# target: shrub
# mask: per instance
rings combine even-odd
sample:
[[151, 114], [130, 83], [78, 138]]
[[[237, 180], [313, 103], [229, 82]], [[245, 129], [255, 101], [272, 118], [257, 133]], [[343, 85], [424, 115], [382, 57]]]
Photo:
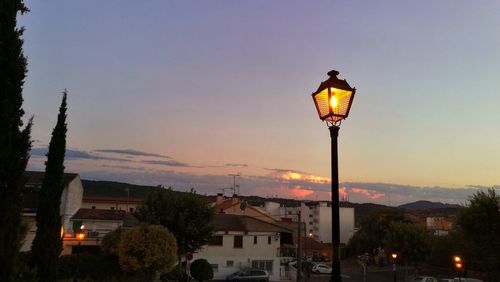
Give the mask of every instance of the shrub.
[[213, 275], [213, 270], [211, 266], [207, 260], [203, 259], [198, 259], [194, 261], [193, 262], [190, 267], [191, 276], [198, 281], [200, 281], [209, 280], [213, 278], [214, 274]]

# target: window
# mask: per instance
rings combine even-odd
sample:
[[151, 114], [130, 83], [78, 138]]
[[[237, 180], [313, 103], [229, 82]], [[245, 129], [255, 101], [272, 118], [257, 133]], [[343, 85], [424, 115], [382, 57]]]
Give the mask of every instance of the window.
[[268, 236], [268, 244], [271, 244], [271, 236]]
[[96, 209], [96, 207], [94, 206], [92, 206], [92, 209]]
[[233, 260], [229, 260], [226, 262], [226, 266], [229, 267], [233, 267], [234, 265], [234, 261]]
[[234, 236], [234, 248], [242, 248], [243, 242], [243, 237], [241, 236]]
[[288, 215], [291, 215], [292, 213], [292, 211], [288, 211]]
[[311, 221], [309, 221], [309, 225], [313, 225], [313, 222]]
[[253, 260], [252, 263], [252, 268], [255, 269], [265, 270], [270, 274], [268, 275], [272, 275], [273, 271], [273, 260]]
[[114, 210], [116, 208], [114, 207], [110, 207], [111, 210]]
[[134, 208], [129, 208], [129, 211], [132, 212], [134, 211]]
[[210, 238], [208, 244], [210, 246], [222, 246], [223, 244], [223, 236], [214, 236]]
[[211, 266], [213, 270], [213, 272], [218, 272], [218, 264], [211, 264]]
[[254, 244], [257, 244], [257, 236], [254, 236]]
[[311, 214], [309, 214], [309, 218], [312, 218], [314, 216]]

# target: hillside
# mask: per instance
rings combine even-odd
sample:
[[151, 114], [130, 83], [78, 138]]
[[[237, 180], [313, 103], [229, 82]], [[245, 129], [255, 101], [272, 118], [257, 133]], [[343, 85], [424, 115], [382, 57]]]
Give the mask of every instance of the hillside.
[[[101, 196], [126, 197], [129, 192], [130, 197], [145, 197], [146, 194], [151, 191], [158, 187], [150, 186], [146, 186], [124, 183], [109, 181], [100, 181], [86, 180], [82, 180], [82, 184], [84, 189], [84, 196]], [[129, 189], [128, 193], [127, 189]]]
[[416, 209], [424, 210], [439, 209], [443, 209], [456, 208], [460, 207], [459, 205], [442, 203], [440, 202], [435, 202], [420, 200], [422, 201], [418, 201], [401, 205], [400, 204], [399, 208], [408, 209], [412, 209], [412, 210]]

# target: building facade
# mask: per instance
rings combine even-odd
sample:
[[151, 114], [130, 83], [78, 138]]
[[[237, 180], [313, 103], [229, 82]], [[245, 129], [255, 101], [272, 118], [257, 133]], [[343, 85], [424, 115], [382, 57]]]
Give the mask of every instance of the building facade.
[[[294, 221], [298, 221], [298, 211], [300, 211], [302, 220], [305, 224], [306, 230], [306, 234], [311, 234], [315, 240], [325, 243], [331, 243], [332, 230], [331, 225], [331, 203], [326, 201], [305, 201], [300, 203], [300, 206], [288, 207], [275, 202], [265, 202], [264, 208], [269, 215], [277, 219], [283, 219], [284, 217]], [[354, 233], [354, 208], [346, 207], [340, 207], [339, 211], [340, 215], [340, 241], [343, 245], [347, 243]]]
[[250, 216], [242, 215], [223, 214], [219, 213], [214, 216], [214, 223], [215, 233], [209, 243], [193, 255], [194, 259], [202, 258], [207, 260], [212, 265], [215, 280], [223, 280], [229, 275], [237, 271], [248, 269], [260, 269], [265, 270], [269, 273], [271, 281], [279, 281], [287, 276], [287, 269], [282, 260], [286, 258], [281, 251], [284, 244], [291, 243], [291, 230]]

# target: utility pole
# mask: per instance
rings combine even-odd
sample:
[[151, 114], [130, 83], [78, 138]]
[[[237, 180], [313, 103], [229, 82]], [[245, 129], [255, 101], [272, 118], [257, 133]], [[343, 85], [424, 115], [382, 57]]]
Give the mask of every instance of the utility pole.
[[302, 234], [301, 231], [301, 212], [299, 209], [298, 214], [298, 237], [297, 235], [298, 241], [297, 260], [297, 266], [296, 264], [297, 272], [297, 277], [296, 275], [297, 282], [300, 282], [301, 280], [302, 263], [301, 260], [302, 256], [301, 239]]

